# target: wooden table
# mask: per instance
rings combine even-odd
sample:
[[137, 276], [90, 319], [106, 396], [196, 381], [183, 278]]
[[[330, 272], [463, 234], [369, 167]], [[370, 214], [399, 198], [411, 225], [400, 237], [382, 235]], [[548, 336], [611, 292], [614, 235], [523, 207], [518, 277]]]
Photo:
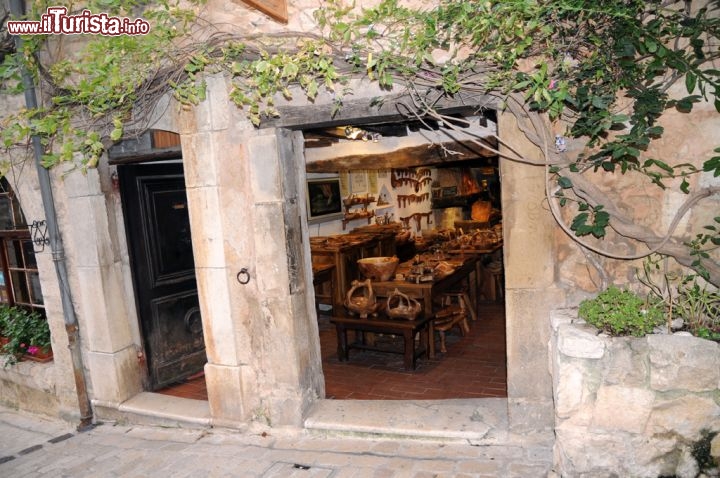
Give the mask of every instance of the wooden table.
[[383, 234], [349, 234], [335, 238], [331, 237], [313, 237], [310, 241], [311, 256], [313, 268], [328, 264], [335, 265], [334, 280], [334, 289], [332, 293], [332, 305], [334, 310], [342, 310], [345, 299], [345, 295], [351, 286], [351, 281], [359, 278], [359, 272], [357, 260], [367, 257], [373, 257], [394, 254], [394, 236], [391, 232]]
[[[457, 267], [453, 273], [449, 275], [431, 282], [416, 283], [399, 280], [372, 282], [373, 291], [377, 297], [387, 297], [396, 289], [421, 303], [423, 308], [420, 317], [426, 319], [434, 317], [433, 300], [445, 292], [449, 291], [464, 282], [469, 286], [470, 275], [476, 271], [477, 255], [467, 255], [463, 257], [453, 257], [449, 259], [456, 261], [462, 260], [463, 264]], [[432, 337], [429, 343], [429, 356], [434, 358], [434, 341]], [[408, 268], [408, 262], [398, 266], [398, 271], [402, 271]]]
[[[340, 361], [349, 361], [349, 350], [353, 348], [370, 350], [382, 352], [404, 354], [404, 369], [409, 370], [415, 370], [417, 358], [423, 355], [429, 355], [432, 344], [432, 317], [420, 317], [415, 320], [393, 319], [387, 317], [379, 318], [364, 318], [344, 316], [333, 316], [330, 320], [336, 327], [338, 346], [338, 356]], [[402, 352], [396, 349], [380, 347], [366, 342], [364, 332], [388, 334], [403, 336], [404, 346]], [[347, 334], [348, 329], [360, 332], [357, 336], [355, 342], [348, 343]], [[415, 336], [419, 332], [421, 348], [415, 349]]]
[[476, 286], [473, 292], [473, 299], [476, 303], [480, 300], [480, 296], [483, 295], [483, 289], [485, 286], [485, 277], [486, 275], [484, 267], [485, 257], [489, 256], [502, 249], [503, 245], [502, 241], [486, 247], [470, 247], [449, 251], [450, 254], [472, 255], [477, 258], [475, 275], [476, 279]]

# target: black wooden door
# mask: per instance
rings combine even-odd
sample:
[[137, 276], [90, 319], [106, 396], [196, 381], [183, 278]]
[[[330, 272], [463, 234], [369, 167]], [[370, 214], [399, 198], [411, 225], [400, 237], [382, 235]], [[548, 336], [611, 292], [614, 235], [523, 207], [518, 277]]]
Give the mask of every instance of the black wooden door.
[[206, 357], [198, 299], [182, 163], [156, 163], [152, 164], [124, 165], [118, 168], [138, 314], [141, 324], [150, 381], [150, 389], [154, 390], [202, 370]]

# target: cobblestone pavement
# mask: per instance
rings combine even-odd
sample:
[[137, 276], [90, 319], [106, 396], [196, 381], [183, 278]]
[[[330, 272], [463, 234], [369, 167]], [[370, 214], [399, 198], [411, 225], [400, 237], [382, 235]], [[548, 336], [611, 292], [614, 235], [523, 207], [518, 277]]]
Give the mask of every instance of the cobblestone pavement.
[[370, 477], [374, 478], [489, 477], [517, 477], [528, 478], [552, 476], [551, 469], [552, 451], [549, 446], [472, 446], [467, 444], [430, 442], [397, 439], [377, 440], [347, 437], [333, 438], [313, 436], [303, 432], [242, 433], [225, 429], [180, 429], [105, 423], [83, 432], [77, 432], [70, 424], [21, 413], [0, 407], [0, 477], [28, 477], [224, 477], [331, 478]]

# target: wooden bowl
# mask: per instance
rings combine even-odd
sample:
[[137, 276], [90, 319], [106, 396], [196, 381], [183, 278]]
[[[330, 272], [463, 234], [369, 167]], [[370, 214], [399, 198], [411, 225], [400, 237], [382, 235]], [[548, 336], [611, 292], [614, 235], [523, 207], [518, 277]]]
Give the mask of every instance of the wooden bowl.
[[394, 256], [390, 257], [374, 257], [359, 259], [357, 262], [360, 270], [364, 277], [368, 278], [375, 281], [387, 281], [392, 278], [399, 263], [399, 259]]

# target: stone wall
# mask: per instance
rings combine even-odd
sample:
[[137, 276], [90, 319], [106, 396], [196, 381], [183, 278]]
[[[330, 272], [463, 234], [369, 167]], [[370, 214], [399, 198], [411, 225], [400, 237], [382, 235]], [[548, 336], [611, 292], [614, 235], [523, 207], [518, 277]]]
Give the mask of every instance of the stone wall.
[[650, 335], [642, 338], [601, 336], [596, 329], [578, 320], [575, 308], [553, 312], [550, 350], [556, 425], [555, 469], [563, 477], [602, 477], [615, 476], [654, 477], [663, 476], [696, 477], [698, 466], [691, 452], [693, 446], [702, 436], [702, 431], [720, 432], [720, 344], [684, 334], [666, 335]]

